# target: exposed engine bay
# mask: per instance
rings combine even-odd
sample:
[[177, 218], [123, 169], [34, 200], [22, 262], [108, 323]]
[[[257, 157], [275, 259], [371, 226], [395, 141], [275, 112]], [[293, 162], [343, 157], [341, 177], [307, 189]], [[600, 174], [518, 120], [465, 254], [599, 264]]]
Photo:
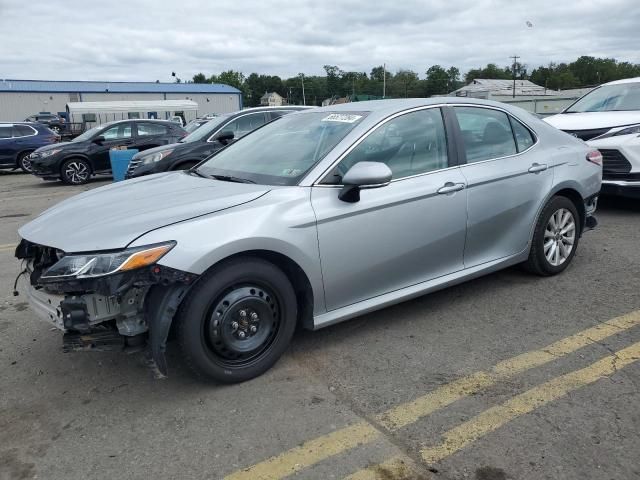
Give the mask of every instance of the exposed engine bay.
[[27, 296], [32, 309], [41, 318], [64, 332], [64, 351], [81, 350], [112, 350], [139, 349], [145, 346], [149, 347], [158, 370], [166, 376], [166, 363], [164, 359], [164, 350], [171, 322], [181, 300], [198, 276], [156, 264], [136, 269], [88, 278], [79, 278], [73, 275], [49, 278], [45, 274], [67, 254], [59, 250], [22, 240], [16, 250], [16, 257], [23, 261], [22, 275], [28, 278]]

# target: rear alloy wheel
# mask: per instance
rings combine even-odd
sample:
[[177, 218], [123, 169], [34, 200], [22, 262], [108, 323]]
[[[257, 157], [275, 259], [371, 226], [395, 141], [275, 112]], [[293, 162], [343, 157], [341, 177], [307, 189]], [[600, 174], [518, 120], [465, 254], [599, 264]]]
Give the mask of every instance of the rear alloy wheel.
[[247, 257], [225, 262], [204, 276], [192, 289], [181, 308], [177, 319], [179, 344], [185, 361], [198, 376], [210, 378], [219, 382], [230, 383], [241, 382], [256, 377], [270, 368], [286, 350], [295, 329], [297, 318], [297, 303], [295, 293], [288, 278], [278, 267], [262, 259]]
[[73, 158], [64, 162], [61, 169], [61, 178], [64, 183], [72, 185], [79, 185], [87, 183], [91, 175], [90, 166], [86, 160], [78, 158]]
[[32, 166], [31, 161], [29, 157], [30, 157], [31, 152], [23, 152], [18, 156], [17, 163], [23, 172], [28, 173], [32, 173]]
[[576, 252], [580, 235], [579, 215], [572, 201], [565, 197], [553, 197], [542, 211], [535, 229], [530, 254], [525, 266], [531, 271], [540, 275], [553, 275], [561, 272], [568, 266]]

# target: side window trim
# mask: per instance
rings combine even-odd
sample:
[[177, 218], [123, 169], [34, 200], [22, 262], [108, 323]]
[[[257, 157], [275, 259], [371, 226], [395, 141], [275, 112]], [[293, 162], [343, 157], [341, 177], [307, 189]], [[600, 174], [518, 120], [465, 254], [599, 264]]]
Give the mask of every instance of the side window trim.
[[[518, 154], [523, 153], [534, 147], [538, 142], [538, 138], [534, 131], [530, 128], [524, 123], [519, 120], [508, 113], [507, 113], [511, 126], [513, 135], [516, 142], [516, 149], [518, 150]], [[533, 139], [533, 143], [528, 147], [524, 150], [520, 151], [520, 148], [517, 139], [514, 127], [514, 122], [519, 123], [523, 128], [527, 130]]]
[[[446, 106], [452, 108], [451, 112], [454, 118], [456, 127], [456, 135], [457, 139], [456, 144], [462, 152], [459, 157], [460, 161], [460, 166], [483, 163], [521, 155], [531, 149], [539, 143], [539, 138], [535, 131], [524, 122], [520, 121], [507, 111], [496, 107], [477, 104], [450, 104]], [[466, 158], [466, 148], [465, 148], [459, 123], [453, 109], [458, 107], [468, 107], [481, 108], [489, 110], [493, 110], [501, 112], [507, 115], [516, 147], [516, 153], [499, 157], [469, 163]], [[518, 145], [513, 128], [512, 123], [513, 120], [517, 121], [523, 125], [532, 135], [534, 142], [526, 149], [521, 152], [518, 149]]]
[[447, 167], [428, 171], [393, 179], [390, 183], [406, 180], [421, 176], [428, 175], [444, 171], [458, 167], [455, 160], [456, 156], [450, 157], [451, 148], [450, 135], [447, 129], [446, 115], [444, 109], [448, 106], [445, 104], [435, 104], [407, 109], [393, 114], [383, 119], [373, 126], [342, 152], [334, 162], [320, 174], [312, 184], [313, 187], [334, 188], [341, 188], [345, 185], [340, 184], [322, 183], [345, 158], [367, 138], [385, 124], [395, 119], [404, 115], [426, 110], [435, 109], [439, 109], [442, 120], [445, 136], [445, 140], [447, 144]]

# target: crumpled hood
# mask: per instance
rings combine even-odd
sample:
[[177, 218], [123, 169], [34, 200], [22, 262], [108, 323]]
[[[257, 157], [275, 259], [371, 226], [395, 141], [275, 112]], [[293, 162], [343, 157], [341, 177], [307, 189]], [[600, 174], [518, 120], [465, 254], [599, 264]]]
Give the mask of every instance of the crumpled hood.
[[640, 123], [640, 111], [607, 111], [603, 112], [566, 113], [545, 117], [544, 121], [561, 130], [589, 130], [594, 129], [609, 128]]
[[30, 242], [57, 248], [67, 252], [91, 251], [124, 248], [135, 239], [151, 230], [199, 216], [228, 208], [251, 201], [265, 194], [273, 187], [260, 185], [227, 182], [204, 178], [185, 172], [167, 172], [111, 184], [74, 196], [55, 205], [18, 230], [20, 236]]

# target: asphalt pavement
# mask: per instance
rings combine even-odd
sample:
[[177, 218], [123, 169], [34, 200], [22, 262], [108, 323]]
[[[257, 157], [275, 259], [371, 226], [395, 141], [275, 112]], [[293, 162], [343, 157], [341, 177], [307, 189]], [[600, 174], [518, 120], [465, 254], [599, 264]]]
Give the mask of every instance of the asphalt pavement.
[[290, 349], [272, 370], [261, 377], [239, 385], [223, 386], [199, 382], [188, 373], [173, 345], [169, 346], [169, 378], [156, 381], [139, 354], [61, 352], [61, 334], [31, 314], [23, 294], [14, 298], [11, 290], [20, 265], [12, 255], [19, 227], [50, 206], [81, 191], [109, 183], [101, 179], [83, 187], [71, 187], [16, 173], [0, 173], [0, 479], [281, 479], [462, 479], [485, 480], [528, 479], [640, 479], [640, 202], [603, 198], [598, 211], [599, 228], [584, 235], [572, 264], [561, 276], [540, 279], [515, 267], [315, 332], [298, 332]]

